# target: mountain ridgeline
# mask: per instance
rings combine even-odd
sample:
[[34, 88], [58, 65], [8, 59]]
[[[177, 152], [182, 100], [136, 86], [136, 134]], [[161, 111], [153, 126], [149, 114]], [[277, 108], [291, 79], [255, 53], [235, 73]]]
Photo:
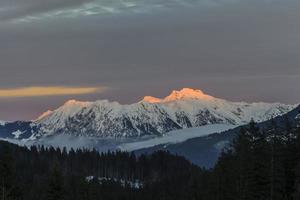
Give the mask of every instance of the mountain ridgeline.
[[104, 100], [93, 102], [81, 102], [73, 100], [68, 101], [64, 105], [53, 111], [47, 111], [37, 119], [31, 122], [19, 122], [1, 123], [0, 130], [1, 137], [20, 139], [35, 139], [45, 135], [62, 134], [69, 134], [77, 136], [93, 136], [102, 138], [113, 137], [130, 137], [153, 136], [160, 136], [171, 131], [185, 128], [196, 127], [212, 124], [221, 124], [240, 125], [248, 123], [253, 119], [258, 122], [261, 122], [286, 113], [294, 108], [294, 105], [286, 105], [278, 103], [256, 103], [232, 102], [210, 96], [199, 90], [185, 88], [179, 91], [174, 91], [168, 96], [162, 99], [148, 96], [138, 103], [127, 105], [122, 105], [116, 102], [111, 102]]

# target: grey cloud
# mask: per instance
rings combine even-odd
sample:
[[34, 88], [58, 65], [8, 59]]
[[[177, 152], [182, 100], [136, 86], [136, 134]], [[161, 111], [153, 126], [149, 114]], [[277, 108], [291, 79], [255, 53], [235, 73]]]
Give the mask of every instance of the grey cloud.
[[235, 3], [246, 0], [42, 0], [2, 0], [0, 3], [0, 19], [3, 20], [19, 19], [21, 18], [30, 19], [35, 18], [56, 16], [60, 17], [65, 16], [74, 17], [82, 15], [93, 15], [105, 13], [116, 13], [129, 11], [136, 12], [147, 12], [151, 11], [155, 9], [169, 9], [175, 7], [192, 7], [200, 5], [205, 6], [210, 6]]
[[20, 18], [25, 16], [38, 14], [55, 10], [60, 9], [83, 5], [83, 4], [94, 1], [95, 0], [1, 0], [0, 3], [0, 19], [3, 20], [8, 20], [13, 19]]

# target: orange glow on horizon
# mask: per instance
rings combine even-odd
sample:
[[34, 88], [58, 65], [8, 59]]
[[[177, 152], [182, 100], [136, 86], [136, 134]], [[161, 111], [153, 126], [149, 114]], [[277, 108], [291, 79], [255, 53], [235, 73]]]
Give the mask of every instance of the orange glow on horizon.
[[106, 88], [104, 87], [25, 87], [23, 88], [2, 89], [0, 89], [0, 98], [11, 98], [30, 97], [34, 97], [53, 96], [76, 95], [87, 94], [96, 93], [100, 93], [106, 90]]

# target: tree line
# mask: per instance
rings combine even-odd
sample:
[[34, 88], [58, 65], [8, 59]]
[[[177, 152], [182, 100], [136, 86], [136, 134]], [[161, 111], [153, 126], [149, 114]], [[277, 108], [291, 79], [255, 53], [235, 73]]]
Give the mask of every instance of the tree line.
[[252, 121], [247, 128], [241, 129], [240, 133], [232, 143], [230, 147], [225, 150], [220, 157], [217, 164], [211, 173], [214, 184], [215, 197], [212, 199], [249, 200], [295, 200], [300, 199], [300, 128], [291, 128], [288, 121], [284, 128], [277, 126], [273, 120], [271, 127], [262, 130]]

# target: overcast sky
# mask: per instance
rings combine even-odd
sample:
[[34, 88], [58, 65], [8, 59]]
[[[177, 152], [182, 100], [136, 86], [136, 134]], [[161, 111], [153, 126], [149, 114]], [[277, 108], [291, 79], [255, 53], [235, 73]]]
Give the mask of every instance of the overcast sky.
[[279, 102], [295, 104], [300, 102], [300, 0], [295, 0], [42, 0], [0, 0], [0, 120], [34, 119], [42, 112], [59, 106], [69, 99], [88, 100], [105, 99], [116, 100], [122, 103], [138, 102], [145, 94], [160, 97], [166, 96], [171, 90], [186, 87], [201, 89], [208, 94], [230, 100]]

